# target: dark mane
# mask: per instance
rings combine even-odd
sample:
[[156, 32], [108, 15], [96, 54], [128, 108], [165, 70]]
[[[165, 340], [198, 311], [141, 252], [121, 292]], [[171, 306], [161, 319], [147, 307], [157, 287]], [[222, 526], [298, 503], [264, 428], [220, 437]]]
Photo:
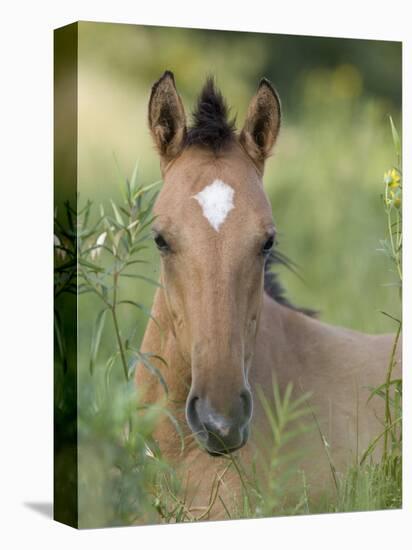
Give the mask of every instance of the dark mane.
[[315, 317], [318, 312], [311, 309], [298, 307], [293, 304], [286, 298], [284, 289], [281, 284], [277, 273], [273, 272], [272, 267], [280, 264], [285, 266], [291, 268], [290, 261], [282, 254], [278, 251], [274, 250], [265, 262], [264, 287], [266, 293], [277, 302], [289, 308], [302, 313], [311, 317]]
[[206, 82], [199, 96], [196, 108], [193, 114], [193, 122], [187, 133], [186, 140], [186, 145], [200, 145], [205, 146], [217, 152], [223, 148], [234, 139], [235, 131], [235, 120], [228, 120], [229, 109], [220, 91], [216, 89], [213, 77], [209, 77]]

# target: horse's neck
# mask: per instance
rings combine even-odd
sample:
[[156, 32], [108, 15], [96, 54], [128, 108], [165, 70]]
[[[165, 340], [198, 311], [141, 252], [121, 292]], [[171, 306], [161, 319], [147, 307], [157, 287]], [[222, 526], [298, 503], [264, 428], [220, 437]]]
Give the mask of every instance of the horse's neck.
[[394, 337], [390, 335], [371, 335], [325, 323], [279, 304], [265, 294], [261, 321], [256, 346], [254, 367], [256, 380], [265, 387], [269, 385], [274, 374], [281, 387], [292, 381], [294, 386], [305, 391], [316, 391], [317, 393], [332, 394], [335, 384], [352, 384], [348, 391], [353, 393], [353, 385], [378, 385], [383, 382], [388, 364]]

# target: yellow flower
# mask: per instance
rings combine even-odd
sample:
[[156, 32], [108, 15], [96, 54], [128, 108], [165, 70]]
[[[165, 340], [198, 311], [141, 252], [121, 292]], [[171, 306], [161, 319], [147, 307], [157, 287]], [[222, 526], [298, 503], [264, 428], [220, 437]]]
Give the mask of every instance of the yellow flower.
[[384, 183], [393, 189], [397, 189], [400, 185], [400, 176], [399, 172], [395, 169], [391, 169], [393, 170], [388, 170], [384, 175]]

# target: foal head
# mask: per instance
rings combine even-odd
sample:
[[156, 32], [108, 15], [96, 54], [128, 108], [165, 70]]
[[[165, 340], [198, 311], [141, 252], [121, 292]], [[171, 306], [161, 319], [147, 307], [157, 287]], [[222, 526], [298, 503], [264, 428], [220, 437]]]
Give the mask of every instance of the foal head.
[[192, 126], [188, 128], [182, 102], [176, 90], [173, 74], [167, 71], [153, 87], [149, 105], [149, 124], [160, 158], [164, 184], [155, 204], [154, 236], [161, 256], [161, 277], [171, 326], [181, 354], [191, 371], [191, 387], [186, 404], [186, 418], [191, 429], [210, 454], [235, 451], [247, 442], [253, 406], [248, 376], [251, 367], [262, 302], [265, 260], [273, 246], [275, 233], [270, 205], [263, 190], [262, 179], [264, 164], [276, 140], [280, 124], [280, 103], [275, 91], [267, 80], [262, 80], [250, 104], [243, 129], [236, 135], [233, 123], [228, 121], [226, 104], [210, 78], [206, 83], [200, 95]]

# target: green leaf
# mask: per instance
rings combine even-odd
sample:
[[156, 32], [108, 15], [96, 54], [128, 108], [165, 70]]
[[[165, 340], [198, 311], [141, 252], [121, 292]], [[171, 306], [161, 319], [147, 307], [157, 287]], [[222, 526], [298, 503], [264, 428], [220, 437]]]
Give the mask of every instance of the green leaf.
[[102, 267], [95, 264], [89, 261], [87, 261], [83, 259], [79, 259], [79, 264], [83, 266], [83, 267], [87, 267], [93, 271], [98, 272], [102, 272], [106, 271]]
[[140, 245], [139, 243], [147, 239], [139, 239], [131, 248], [130, 250], [131, 254], [135, 254], [140, 251], [148, 249], [148, 246], [146, 245]]
[[147, 356], [151, 358], [154, 358], [161, 362], [167, 367], [169, 366], [167, 362], [164, 358], [159, 355], [151, 353], [146, 353]]
[[139, 162], [140, 161], [136, 160], [132, 175], [130, 182], [130, 186], [132, 194], [134, 193], [137, 188], [138, 170], [139, 166]]
[[390, 388], [391, 386], [395, 386], [397, 389], [402, 386], [402, 380], [400, 379], [393, 379], [388, 383], [384, 383], [379, 386], [375, 388], [370, 388], [372, 387], [367, 388], [371, 391], [371, 393], [367, 401], [368, 404], [371, 399], [372, 399], [374, 395], [377, 395], [381, 397], [384, 397], [385, 392], [386, 388]]
[[143, 280], [160, 288], [163, 288], [163, 285], [153, 279], [137, 274], [123, 273], [124, 272], [120, 273], [120, 276], [125, 277], [135, 278]]
[[83, 237], [81, 238], [86, 239], [92, 235], [97, 232], [98, 229], [104, 218], [102, 217], [89, 229], [85, 228], [85, 229], [79, 232], [78, 233], [78, 237]]
[[68, 201], [66, 201], [65, 204], [68, 223], [70, 230], [71, 233], [75, 233], [76, 232], [74, 223], [73, 218], [73, 210], [72, 210]]
[[132, 261], [127, 261], [125, 265], [127, 266], [132, 265], [137, 263], [142, 264], [146, 264], [150, 263], [146, 260], [130, 260]]
[[106, 224], [112, 229], [111, 225], [112, 226], [117, 229], [120, 230], [124, 230], [124, 224], [117, 221], [117, 219], [107, 215], [105, 219]]
[[159, 180], [155, 182], [139, 189], [139, 195], [143, 195], [156, 186], [160, 185], [162, 182], [162, 180]]
[[89, 367], [91, 375], [93, 374], [94, 366], [97, 356], [100, 344], [102, 333], [104, 326], [107, 308], [103, 308], [105, 309], [101, 310], [96, 319], [93, 330], [91, 343], [90, 362]]
[[93, 204], [89, 201], [87, 201], [85, 208], [85, 210], [83, 220], [82, 227], [87, 227], [91, 210], [91, 205]]
[[363, 454], [359, 463], [362, 466], [368, 456], [372, 453], [380, 439], [386, 434], [384, 433], [390, 432], [393, 428], [395, 426], [400, 422], [402, 421], [402, 417], [398, 417], [377, 436], [375, 437], [366, 450]]
[[396, 154], [398, 159], [398, 163], [400, 164], [401, 152], [401, 143], [400, 138], [391, 116], [389, 116], [390, 124], [391, 125], [392, 137], [395, 149]]
[[127, 210], [126, 209], [126, 208], [122, 206], [120, 206], [119, 209], [127, 218], [130, 218], [131, 214], [131, 212]]
[[126, 349], [129, 348], [131, 343], [136, 336], [137, 330], [137, 324], [135, 323], [133, 323], [133, 325], [129, 334], [125, 341], [125, 347]]
[[133, 356], [129, 363], [128, 368], [129, 374], [129, 378], [139, 362], [143, 364], [148, 371], [152, 374], [157, 377], [163, 388], [165, 392], [166, 396], [168, 396], [168, 388], [163, 376], [159, 368], [152, 364], [148, 359], [149, 355], [141, 352], [133, 348], [128, 348], [128, 350], [132, 352]]
[[142, 225], [138, 227], [138, 233], [140, 234], [148, 227], [153, 223], [153, 217], [152, 217]]
[[120, 353], [117, 349], [109, 358], [106, 363], [104, 368], [105, 374], [105, 380], [106, 390], [109, 390], [110, 386], [110, 376], [116, 359], [120, 354]]
[[112, 208], [117, 222], [123, 229], [124, 225], [124, 222], [116, 205], [113, 201], [112, 199], [111, 202]]
[[399, 324], [401, 324], [401, 320], [384, 311], [380, 310], [379, 311], [379, 312], [393, 320]]
[[77, 264], [76, 260], [74, 259], [60, 266], [57, 267], [53, 270], [57, 273], [60, 273], [65, 271], [70, 268], [75, 268]]
[[152, 315], [150, 310], [143, 305], [137, 302], [130, 300], [122, 300], [118, 302], [118, 305], [123, 304], [127, 304], [132, 305], [137, 308], [144, 312], [149, 318], [153, 320], [160, 330], [162, 330], [158, 322]]
[[59, 352], [59, 354], [63, 364], [63, 371], [66, 372], [67, 370], [67, 362], [66, 349], [63, 334], [61, 328], [61, 324], [59, 314], [55, 309], [54, 314], [54, 328], [56, 340]]

